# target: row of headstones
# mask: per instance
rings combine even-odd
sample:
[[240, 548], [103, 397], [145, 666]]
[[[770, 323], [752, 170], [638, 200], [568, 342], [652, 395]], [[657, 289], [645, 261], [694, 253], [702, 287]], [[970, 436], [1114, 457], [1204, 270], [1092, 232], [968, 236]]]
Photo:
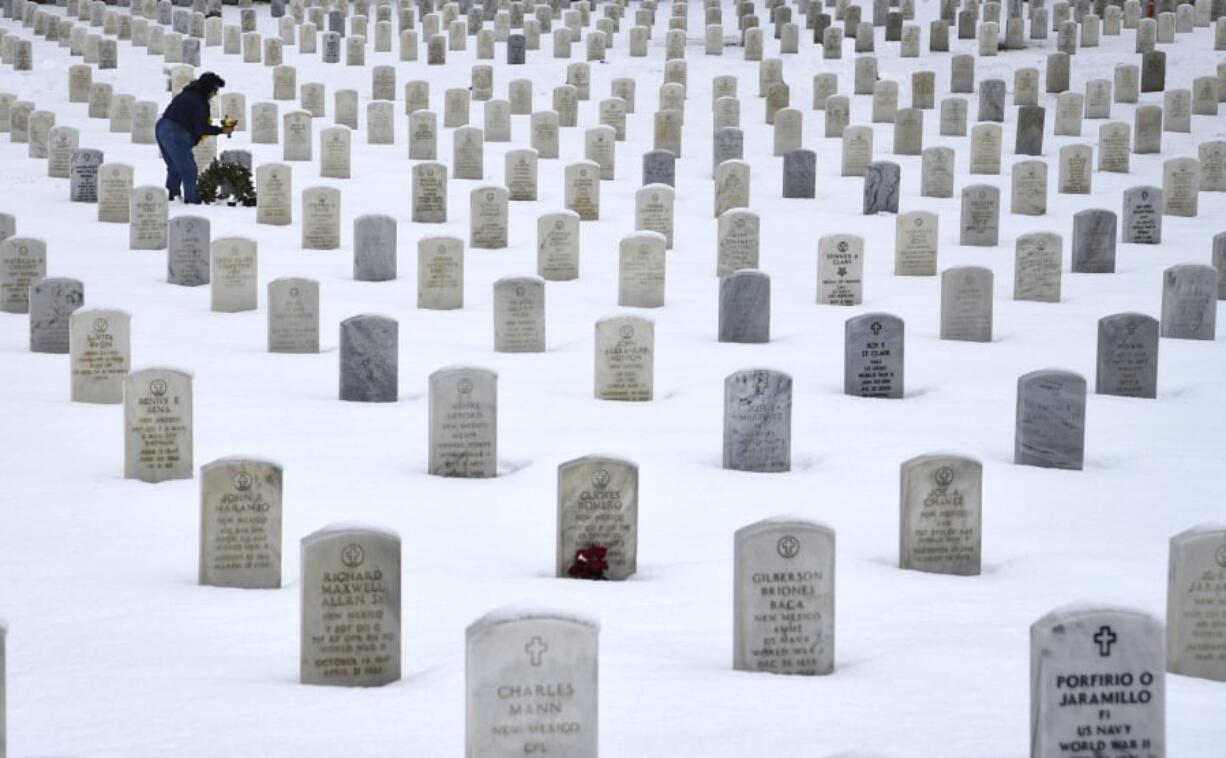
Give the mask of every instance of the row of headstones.
[[[833, 532], [826, 528], [801, 528], [801, 523], [769, 520], [738, 531], [736, 543], [736, 669], [799, 674], [830, 673], [833, 669]], [[254, 589], [281, 587], [282, 468], [273, 462], [247, 458], [227, 458], [201, 468], [201, 519], [199, 584]], [[639, 483], [637, 464], [617, 457], [587, 456], [558, 465], [556, 577], [616, 580], [629, 579], [637, 570]], [[922, 455], [901, 463], [899, 568], [968, 577], [980, 574], [982, 546], [982, 463], [959, 455]], [[1206, 638], [1222, 638], [1225, 632], [1204, 627], [1226, 596], [1215, 575], [1226, 567], [1226, 531], [1199, 527], [1172, 538], [1169, 585], [1170, 671], [1226, 681], [1226, 658], [1205, 645]], [[742, 399], [780, 387], [750, 371], [729, 376], [729, 393]], [[819, 603], [817, 616], [798, 613], [786, 597], [814, 599]], [[797, 637], [779, 636], [779, 627], [800, 623]], [[774, 446], [778, 441], [758, 438], [752, 444], [760, 448]], [[314, 575], [304, 554], [304, 576]], [[817, 644], [822, 653], [803, 655]], [[738, 437], [731, 444], [743, 446], [748, 441]]]
[[[1141, 611], [1101, 606], [1059, 608], [1031, 625], [1031, 753], [1036, 756], [1058, 756], [1072, 749], [1101, 753], [1109, 745], [1126, 745], [1156, 756], [1165, 754], [1165, 672], [1226, 681], [1226, 657], [1214, 652], [1224, 636], [1211, 622], [1226, 602], [1219, 580], [1226, 575], [1226, 530], [1200, 527], [1171, 538], [1167, 624]], [[598, 623], [571, 613], [505, 610], [487, 614], [466, 628], [466, 746], [471, 754], [553, 753], [591, 758], [598, 752]], [[401, 679], [401, 553], [399, 536], [389, 530], [333, 525], [302, 539], [300, 647], [300, 676], [302, 683], [347, 686], [380, 686]], [[819, 523], [795, 519], [768, 519], [738, 530], [735, 536], [734, 623], [734, 669], [792, 674], [828, 674], [834, 670], [834, 530]], [[0, 624], [0, 748], [3, 743], [6, 626]], [[251, 473], [234, 474], [248, 489], [257, 483]], [[243, 496], [236, 511], [263, 502]], [[947, 486], [936, 485], [944, 498]]]
[[[152, 482], [192, 477], [192, 428], [191, 375], [163, 368], [130, 373], [130, 317], [119, 310], [69, 310], [69, 346], [73, 401], [125, 404], [125, 477]], [[430, 376], [429, 470], [432, 475], [464, 477], [496, 477], [497, 405], [496, 374], [484, 369], [461, 368], [437, 371]], [[1084, 458], [1086, 383], [1078, 374], [1044, 369], [1018, 379], [1014, 461], [1021, 465], [1081, 470]], [[752, 370], [731, 375], [725, 382], [724, 467], [737, 470], [790, 471], [791, 377], [778, 371]], [[398, 324], [394, 319], [365, 313], [340, 323], [340, 399], [359, 402], [395, 402], [398, 398]], [[649, 401], [653, 397], [654, 323], [635, 315], [600, 319], [595, 326], [595, 398], [604, 400]], [[854, 397], [903, 398], [903, 321], [888, 314], [872, 313], [847, 320], [845, 331], [845, 393]], [[1157, 321], [1141, 314], [1118, 314], [1099, 321], [1098, 393], [1155, 398], [1158, 342]], [[318, 316], [292, 310], [317, 290], [291, 280], [282, 327], [298, 327]], [[530, 331], [541, 325], [535, 314], [519, 315], [516, 324]], [[318, 336], [297, 331], [298, 345]]]

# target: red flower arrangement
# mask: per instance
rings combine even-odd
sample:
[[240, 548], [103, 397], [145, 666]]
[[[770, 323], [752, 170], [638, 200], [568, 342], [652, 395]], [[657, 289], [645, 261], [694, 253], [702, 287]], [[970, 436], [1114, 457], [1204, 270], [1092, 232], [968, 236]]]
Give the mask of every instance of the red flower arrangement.
[[576, 551], [574, 561], [567, 572], [571, 578], [594, 580], [606, 580], [605, 573], [610, 566], [605, 559], [608, 551], [606, 547], [594, 545]]

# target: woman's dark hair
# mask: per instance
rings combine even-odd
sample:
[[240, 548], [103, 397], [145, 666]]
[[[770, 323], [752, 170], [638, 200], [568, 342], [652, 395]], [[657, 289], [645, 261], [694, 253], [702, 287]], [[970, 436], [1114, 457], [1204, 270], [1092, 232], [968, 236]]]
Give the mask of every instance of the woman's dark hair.
[[197, 81], [200, 87], [204, 92], [209, 93], [220, 89], [225, 86], [225, 81], [213, 72], [206, 72], [201, 75]]

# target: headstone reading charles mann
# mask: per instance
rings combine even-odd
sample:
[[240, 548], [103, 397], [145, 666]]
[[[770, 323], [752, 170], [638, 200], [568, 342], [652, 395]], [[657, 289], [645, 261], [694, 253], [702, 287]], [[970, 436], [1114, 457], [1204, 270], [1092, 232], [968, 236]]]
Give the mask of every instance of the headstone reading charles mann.
[[733, 666], [735, 670], [804, 675], [831, 674], [834, 668], [835, 622], [835, 533], [829, 526], [797, 518], [780, 517], [760, 521], [737, 530], [734, 540], [734, 643]]
[[568, 758], [598, 758], [598, 647], [599, 625], [595, 620], [573, 614], [531, 610], [503, 609], [487, 614], [466, 629], [466, 757], [471, 758], [504, 758], [527, 755], [564, 756]]
[[1086, 755], [1095, 758], [1163, 758], [1167, 755], [1165, 736], [1165, 637], [1162, 622], [1146, 613], [1125, 608], [1085, 605], [1057, 609], [1039, 619], [1030, 627], [1030, 662], [1031, 758], [1067, 758]]
[[201, 467], [201, 515], [199, 584], [254, 589], [281, 587], [282, 466], [269, 461], [250, 458], [222, 458]]
[[638, 501], [638, 466], [629, 461], [606, 456], [586, 456], [560, 464], [558, 468], [556, 576], [590, 579], [624, 580], [634, 574], [637, 567]]
[[401, 594], [400, 590], [401, 544], [399, 536], [390, 530], [333, 524], [302, 538], [300, 588], [301, 617], [300, 638], [300, 681], [304, 684], [343, 686], [381, 686], [401, 679]]

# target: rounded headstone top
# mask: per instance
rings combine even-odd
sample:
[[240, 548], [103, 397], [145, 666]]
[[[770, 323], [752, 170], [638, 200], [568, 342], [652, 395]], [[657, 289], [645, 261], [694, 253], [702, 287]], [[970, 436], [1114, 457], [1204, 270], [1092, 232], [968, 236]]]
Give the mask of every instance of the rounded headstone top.
[[443, 378], [447, 375], [455, 373], [473, 373], [485, 375], [491, 378], [496, 379], [498, 375], [496, 371], [482, 367], [471, 366], [459, 364], [450, 364], [436, 370], [429, 375], [429, 380], [433, 381], [437, 378]]
[[1028, 381], [1039, 376], [1059, 377], [1063, 378], [1076, 380], [1084, 384], [1086, 380], [1079, 373], [1070, 370], [1055, 368], [1045, 368], [1028, 372], [1019, 377], [1019, 383]]
[[1214, 535], [1226, 535], [1226, 522], [1206, 522], [1191, 527], [1171, 537], [1171, 541]]
[[533, 620], [566, 622], [588, 626], [598, 632], [600, 628], [600, 621], [594, 616], [572, 610], [562, 610], [550, 607], [539, 607], [520, 604], [513, 604], [490, 611], [472, 622], [466, 630], [469, 635], [480, 629], [502, 624]]
[[637, 470], [638, 466], [634, 461], [611, 454], [592, 453], [562, 462], [558, 467], [560, 470], [574, 466], [591, 463], [613, 463], [632, 468]]
[[1158, 624], [1162, 623], [1155, 615], [1138, 609], [1107, 603], [1088, 601], [1067, 604], [1054, 609], [1035, 621], [1032, 625], [1032, 630], [1058, 623], [1075, 621], [1081, 617], [1104, 615], [1115, 615], [1128, 616]]
[[301, 538], [302, 547], [341, 535], [358, 533], [378, 536], [400, 543], [400, 535], [392, 529], [355, 522], [337, 522], [321, 528]]
[[800, 516], [782, 514], [763, 519], [736, 530], [735, 537], [738, 541], [759, 532], [768, 531], [782, 527], [805, 528], [825, 533], [833, 538], [835, 534], [834, 527], [819, 521]]
[[218, 458], [201, 466], [201, 471], [204, 472], [216, 467], [237, 464], [242, 464], [263, 465], [272, 467], [283, 470], [284, 466], [280, 462], [267, 458], [237, 454]]
[[597, 319], [596, 324], [598, 326], [603, 323], [622, 320], [632, 320], [641, 323], [646, 323], [654, 326], [654, 320], [634, 313], [627, 312], [625, 313], [616, 313], [608, 314]]
[[128, 377], [133, 377], [148, 372], [164, 372], [178, 374], [191, 380], [194, 376], [192, 371], [185, 369], [162, 364], [133, 368], [129, 373]]
[[964, 462], [968, 462], [982, 467], [981, 459], [955, 452], [947, 451], [932, 451], [917, 455], [911, 458], [904, 460], [901, 465], [905, 466], [926, 461], [940, 459], [948, 459], [953, 458]]
[[394, 318], [382, 314], [372, 313], [363, 313], [361, 314], [357, 314], [346, 319], [341, 322], [342, 327], [343, 326], [359, 320], [376, 319], [385, 322], [397, 323]]

